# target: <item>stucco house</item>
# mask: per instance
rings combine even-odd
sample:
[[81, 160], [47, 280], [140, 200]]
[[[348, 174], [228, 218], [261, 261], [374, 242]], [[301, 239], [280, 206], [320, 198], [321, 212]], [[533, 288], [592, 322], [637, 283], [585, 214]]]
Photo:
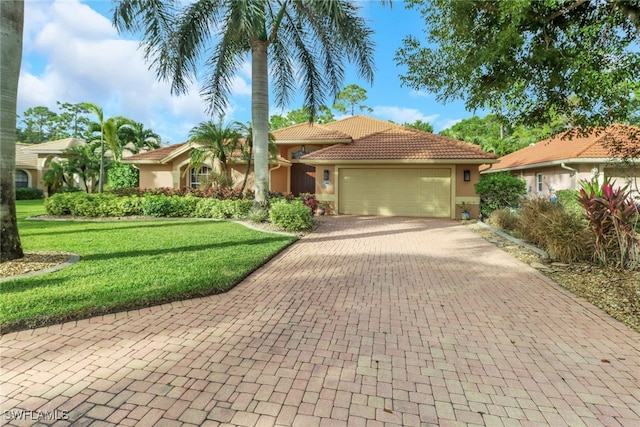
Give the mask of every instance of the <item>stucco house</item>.
[[[272, 159], [269, 174], [271, 191], [296, 194], [308, 192], [315, 193], [317, 198], [330, 204], [334, 212], [341, 214], [438, 217], [453, 218], [460, 217], [460, 203], [471, 205], [471, 216], [477, 216], [479, 201], [473, 186], [479, 180], [479, 165], [497, 162], [496, 156], [481, 150], [478, 146], [372, 118], [359, 115], [326, 124], [301, 124], [273, 131], [277, 147], [277, 157]], [[199, 176], [218, 166], [214, 162], [199, 172], [189, 168], [189, 154], [193, 147], [190, 143], [183, 143], [132, 156], [122, 161], [135, 165], [140, 171], [140, 188], [167, 187], [197, 187], [201, 181]], [[235, 181], [240, 182], [247, 164], [237, 157], [230, 164]]]
[[[640, 173], [640, 159], [637, 154], [640, 150], [640, 127], [616, 125], [603, 129], [594, 130], [588, 135], [571, 135], [566, 132], [541, 141], [499, 158], [499, 162], [482, 168], [481, 173], [486, 174], [501, 172], [509, 172], [525, 181], [528, 194], [532, 196], [550, 197], [558, 190], [570, 189], [575, 190], [580, 189], [580, 181], [596, 179], [610, 178], [619, 185], [631, 184], [630, 189], [637, 195]], [[628, 158], [624, 162], [625, 152]]]
[[21, 188], [30, 187], [42, 189], [42, 184], [38, 178], [38, 158], [37, 154], [28, 149], [32, 144], [16, 143], [15, 160], [15, 188]]

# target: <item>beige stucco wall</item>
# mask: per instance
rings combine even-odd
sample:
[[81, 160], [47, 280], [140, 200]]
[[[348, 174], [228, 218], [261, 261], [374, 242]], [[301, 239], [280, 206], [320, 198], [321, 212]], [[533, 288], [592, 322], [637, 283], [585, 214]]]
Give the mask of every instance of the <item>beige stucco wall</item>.
[[270, 173], [270, 180], [269, 185], [270, 191], [279, 192], [285, 194], [289, 192], [288, 179], [290, 168], [281, 165], [278, 169], [272, 169]]
[[158, 164], [154, 164], [148, 165], [142, 164], [138, 165], [140, 172], [140, 182], [139, 184], [140, 188], [151, 188], [174, 187], [174, 184], [171, 164], [160, 165]]

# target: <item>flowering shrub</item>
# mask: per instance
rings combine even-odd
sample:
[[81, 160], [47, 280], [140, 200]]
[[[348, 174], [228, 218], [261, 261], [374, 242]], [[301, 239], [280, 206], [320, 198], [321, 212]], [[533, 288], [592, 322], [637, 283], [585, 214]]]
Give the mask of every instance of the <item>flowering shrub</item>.
[[628, 186], [614, 188], [608, 179], [600, 186], [595, 182], [582, 181], [578, 200], [584, 211], [590, 229], [593, 233], [595, 238], [595, 258], [603, 264], [610, 264], [622, 267], [634, 268], [640, 266], [640, 242], [635, 228], [639, 219], [638, 207], [627, 191]]

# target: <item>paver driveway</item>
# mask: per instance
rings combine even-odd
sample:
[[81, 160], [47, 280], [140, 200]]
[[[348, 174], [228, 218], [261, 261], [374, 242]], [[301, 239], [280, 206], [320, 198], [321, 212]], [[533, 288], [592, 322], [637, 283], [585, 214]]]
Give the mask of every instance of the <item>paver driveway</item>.
[[2, 336], [2, 423], [24, 425], [34, 422], [10, 420], [14, 416], [57, 416], [74, 425], [292, 425], [296, 426], [469, 425], [640, 426], [640, 336], [588, 303], [576, 297], [455, 222], [425, 219], [330, 217], [319, 230], [299, 241], [226, 294]]

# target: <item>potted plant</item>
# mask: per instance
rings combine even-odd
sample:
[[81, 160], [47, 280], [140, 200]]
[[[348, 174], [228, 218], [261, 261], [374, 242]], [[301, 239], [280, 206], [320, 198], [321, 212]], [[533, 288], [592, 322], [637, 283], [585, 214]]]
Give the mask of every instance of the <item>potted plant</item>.
[[457, 206], [460, 207], [461, 211], [461, 218], [464, 220], [468, 220], [471, 218], [469, 210], [467, 204], [464, 202]]
[[330, 209], [330, 203], [326, 201], [321, 201], [323, 202], [319, 202], [316, 212], [317, 215], [320, 216], [328, 214]]

